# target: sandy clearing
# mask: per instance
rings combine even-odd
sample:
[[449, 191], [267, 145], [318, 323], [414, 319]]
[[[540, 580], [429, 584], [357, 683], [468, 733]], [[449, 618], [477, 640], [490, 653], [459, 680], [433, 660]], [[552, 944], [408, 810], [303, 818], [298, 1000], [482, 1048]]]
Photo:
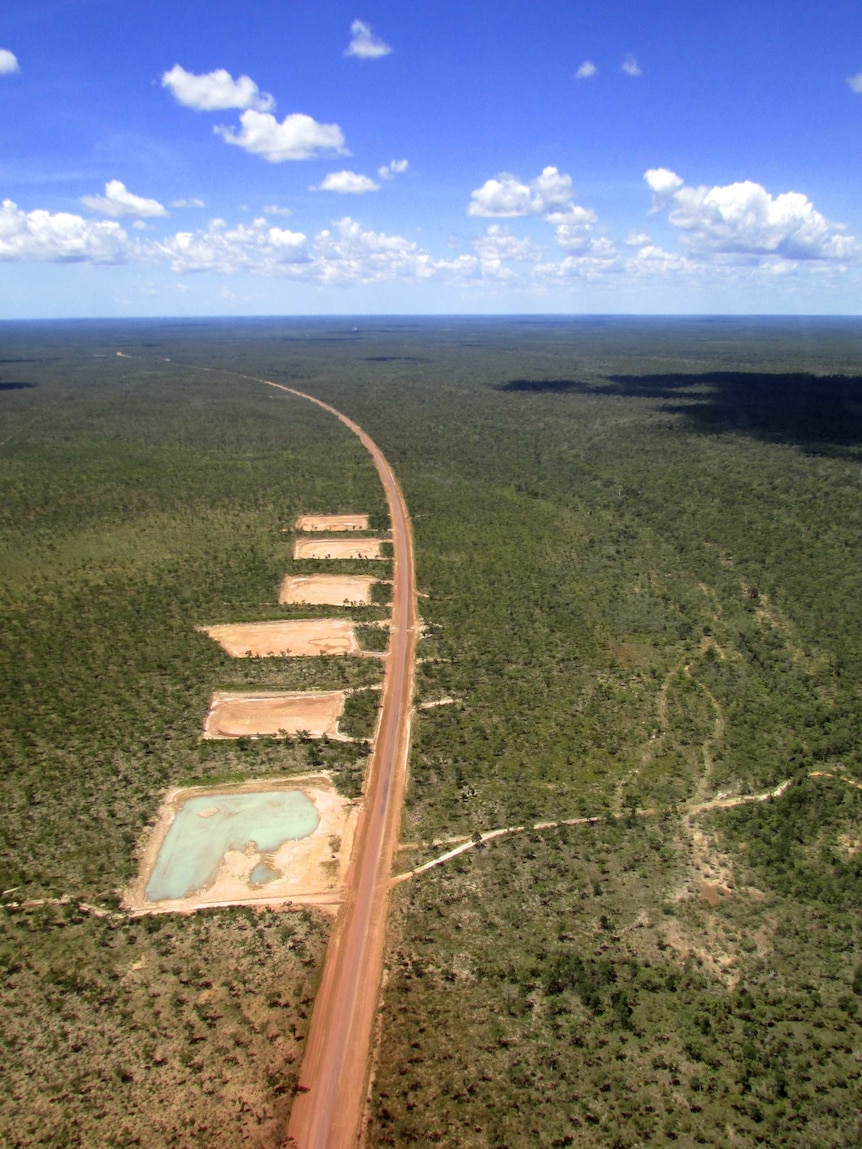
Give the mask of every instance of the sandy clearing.
[[345, 741], [350, 740], [338, 733], [337, 722], [343, 711], [345, 692], [287, 693], [283, 692], [235, 693], [216, 691], [211, 697], [203, 732], [203, 739], [224, 739], [286, 735], [295, 735], [302, 731], [306, 732], [312, 737], [327, 737]]
[[321, 515], [305, 514], [298, 517], [295, 526], [295, 530], [308, 532], [331, 531], [365, 531], [369, 529], [369, 516], [365, 514], [325, 514]]
[[300, 619], [221, 625], [199, 628], [220, 644], [231, 657], [264, 656], [284, 657], [289, 656], [348, 655], [362, 653], [350, 619]]
[[384, 557], [380, 552], [381, 543], [385, 540], [379, 538], [347, 539], [336, 538], [322, 539], [308, 539], [296, 538], [294, 546], [294, 559], [363, 559], [378, 560]]
[[377, 580], [372, 576], [348, 575], [315, 575], [301, 576], [287, 575], [281, 584], [278, 600], [280, 604], [333, 605], [365, 605], [371, 603], [371, 588]]
[[[124, 894], [123, 907], [137, 914], [156, 912], [189, 912], [207, 906], [244, 904], [275, 905], [287, 903], [314, 905], [331, 912], [339, 904], [351, 855], [359, 804], [338, 795], [327, 773], [285, 779], [261, 779], [232, 786], [174, 789], [168, 792], [160, 809], [157, 823], [142, 852], [138, 876], [133, 884]], [[144, 893], [168, 830], [185, 802], [191, 798], [212, 795], [214, 805], [225, 795], [276, 790], [300, 790], [313, 802], [320, 820], [316, 829], [305, 838], [285, 842], [272, 853], [262, 855], [253, 848], [226, 851], [213, 883], [186, 898], [149, 902]], [[253, 872], [261, 861], [281, 875], [262, 885], [251, 880]]]

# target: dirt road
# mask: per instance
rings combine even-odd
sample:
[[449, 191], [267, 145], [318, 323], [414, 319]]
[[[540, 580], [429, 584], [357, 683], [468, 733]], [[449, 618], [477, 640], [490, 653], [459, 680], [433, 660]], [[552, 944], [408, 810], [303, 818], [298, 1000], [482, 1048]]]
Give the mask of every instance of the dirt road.
[[[346, 877], [344, 901], [329, 944], [322, 982], [317, 994], [300, 1075], [300, 1080], [287, 1131], [287, 1145], [300, 1149], [354, 1149], [362, 1121], [370, 1069], [371, 1041], [381, 979], [391, 868], [397, 844], [409, 749], [418, 618], [411, 524], [402, 492], [383, 453], [361, 427], [336, 409], [307, 393], [256, 376], [238, 375], [251, 382], [262, 383], [308, 401], [335, 416], [357, 436], [372, 456], [385, 491], [390, 513], [394, 553], [393, 604], [389, 646], [378, 730], [354, 845], [353, 860]], [[209, 373], [215, 369], [199, 366], [192, 368]]]
[[399, 831], [410, 737], [417, 628], [416, 590], [411, 526], [402, 492], [389, 465], [379, 448], [357, 424], [321, 400], [292, 388], [267, 381], [269, 385], [310, 401], [334, 415], [355, 433], [373, 457], [389, 503], [394, 551], [394, 577], [391, 639], [383, 691], [380, 721], [355, 842], [353, 861], [346, 880], [346, 897], [329, 945], [322, 982], [316, 998], [297, 1093], [287, 1130], [287, 1144], [298, 1149], [355, 1149], [367, 1094], [372, 1034], [382, 970], [390, 874]]

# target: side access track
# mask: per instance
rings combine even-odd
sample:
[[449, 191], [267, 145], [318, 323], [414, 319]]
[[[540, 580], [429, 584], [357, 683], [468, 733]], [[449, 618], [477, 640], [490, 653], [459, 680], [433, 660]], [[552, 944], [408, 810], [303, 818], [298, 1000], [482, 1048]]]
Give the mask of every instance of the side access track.
[[351, 419], [315, 397], [277, 383], [261, 380], [273, 387], [314, 403], [339, 419], [358, 437], [372, 456], [385, 491], [391, 519], [394, 559], [392, 624], [379, 724], [343, 902], [328, 949], [322, 981], [315, 1001], [298, 1087], [287, 1130], [287, 1144], [295, 1149], [354, 1149], [359, 1135], [369, 1081], [372, 1037], [381, 980], [391, 871], [398, 840], [410, 738], [418, 615], [411, 525], [404, 497], [388, 462], [373, 440]]

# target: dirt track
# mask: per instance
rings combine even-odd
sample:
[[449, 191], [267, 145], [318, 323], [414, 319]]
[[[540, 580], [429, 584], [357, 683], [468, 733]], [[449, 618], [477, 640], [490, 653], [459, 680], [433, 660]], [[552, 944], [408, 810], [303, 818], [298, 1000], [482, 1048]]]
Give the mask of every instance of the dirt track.
[[288, 1144], [299, 1149], [353, 1149], [359, 1135], [369, 1078], [371, 1040], [379, 993], [388, 907], [389, 878], [398, 837], [409, 747], [417, 628], [417, 604], [411, 526], [403, 494], [383, 453], [359, 426], [332, 407], [313, 396], [276, 383], [268, 385], [307, 400], [336, 416], [356, 435], [371, 454], [385, 490], [391, 518], [394, 559], [392, 626], [379, 725], [356, 836], [353, 860], [347, 876], [345, 901], [330, 941], [322, 982], [316, 999], [301, 1070], [299, 1088], [288, 1126]]

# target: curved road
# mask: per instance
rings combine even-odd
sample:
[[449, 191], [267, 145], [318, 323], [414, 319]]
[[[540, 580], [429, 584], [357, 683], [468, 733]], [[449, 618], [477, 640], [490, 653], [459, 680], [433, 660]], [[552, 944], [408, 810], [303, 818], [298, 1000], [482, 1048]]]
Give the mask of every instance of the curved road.
[[309, 401], [340, 419], [360, 440], [372, 456], [385, 491], [390, 513], [394, 550], [392, 625], [379, 724], [346, 887], [347, 893], [328, 948], [322, 982], [317, 993], [296, 1095], [287, 1130], [287, 1144], [298, 1149], [354, 1149], [359, 1135], [369, 1081], [372, 1030], [376, 1014], [384, 949], [390, 873], [399, 830], [409, 748], [418, 615], [411, 526], [404, 497], [386, 458], [370, 437], [348, 417], [315, 397], [283, 385], [261, 380], [273, 387]]

